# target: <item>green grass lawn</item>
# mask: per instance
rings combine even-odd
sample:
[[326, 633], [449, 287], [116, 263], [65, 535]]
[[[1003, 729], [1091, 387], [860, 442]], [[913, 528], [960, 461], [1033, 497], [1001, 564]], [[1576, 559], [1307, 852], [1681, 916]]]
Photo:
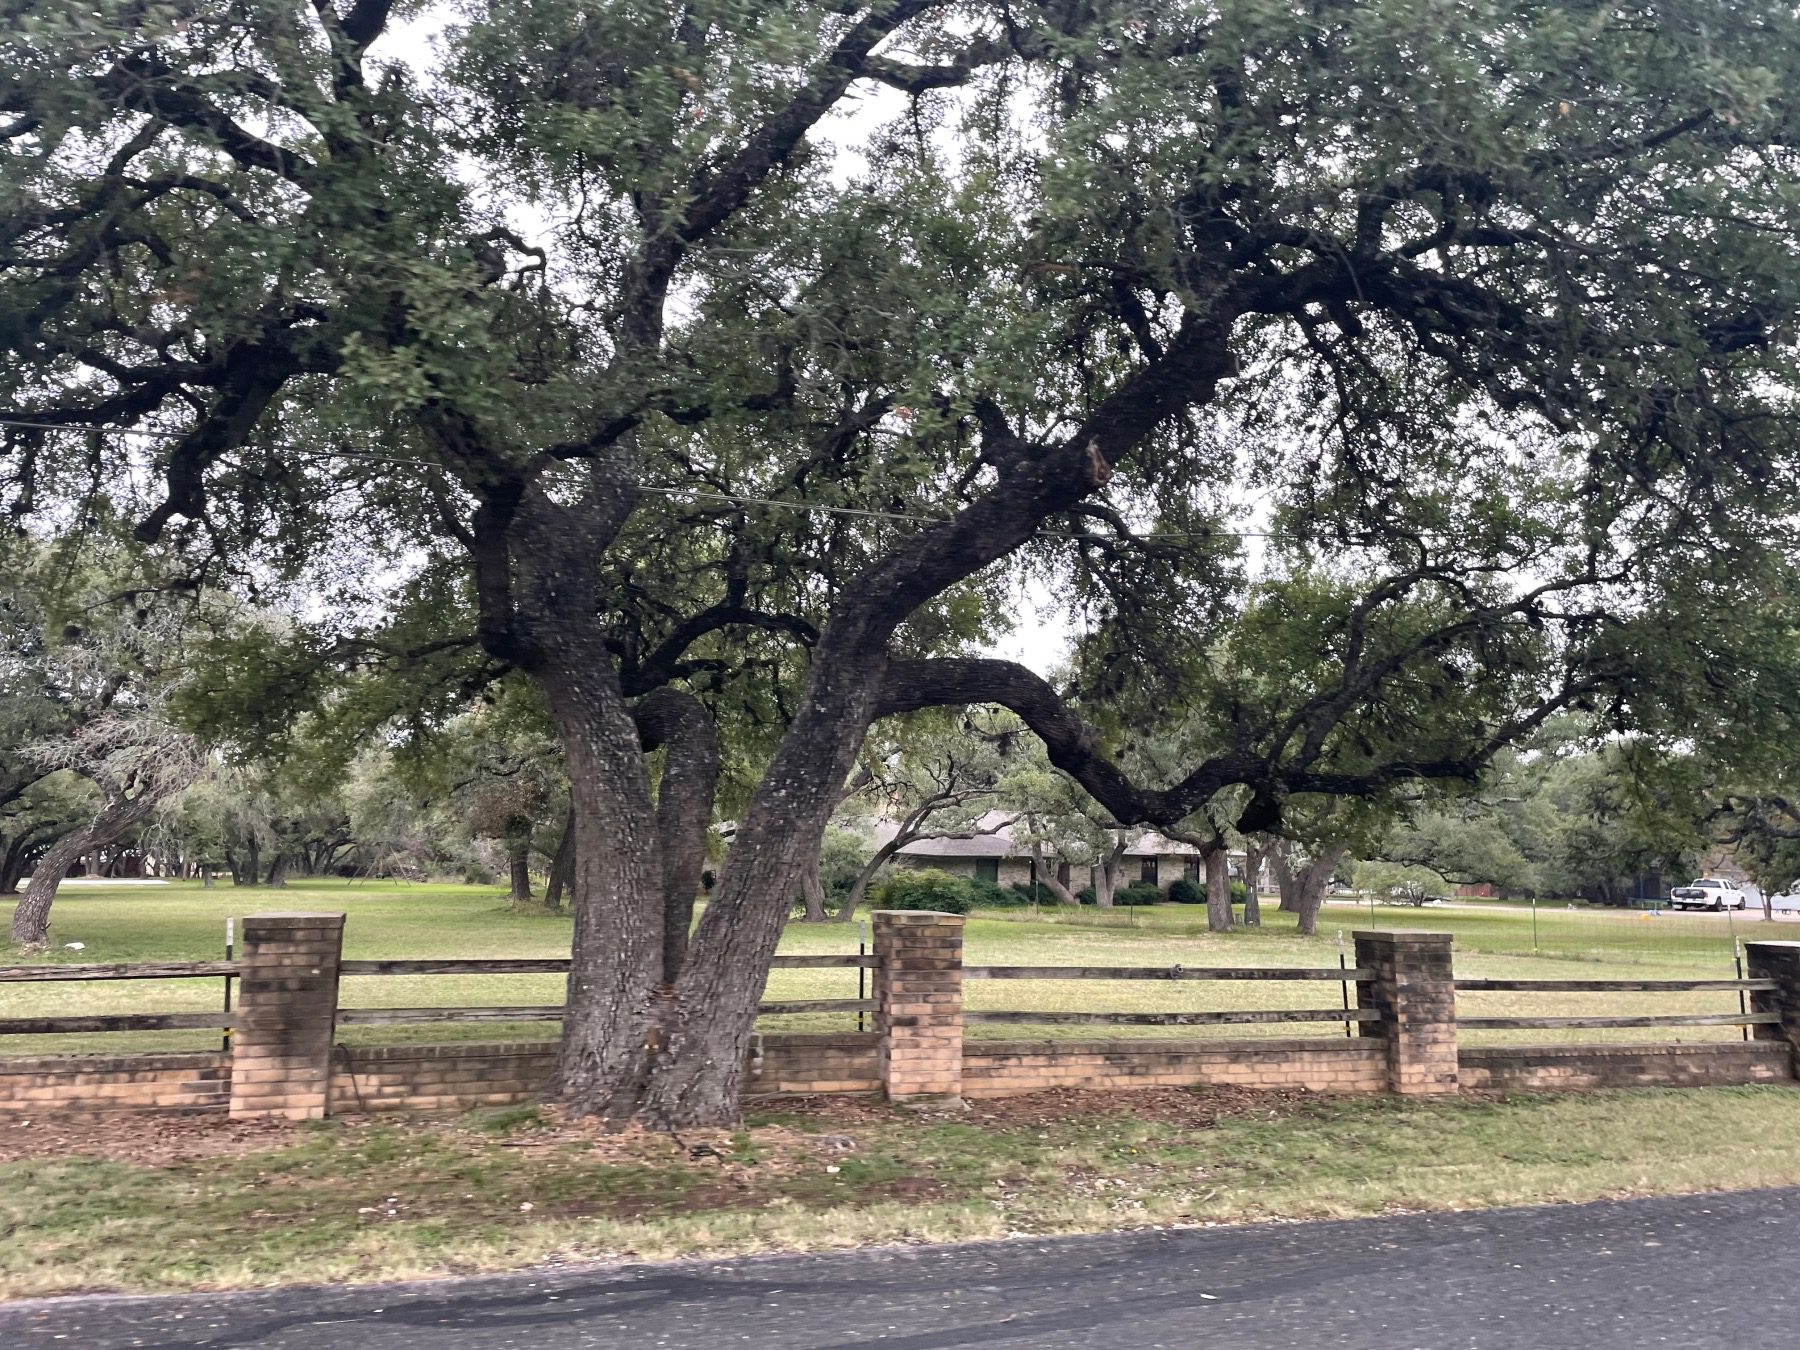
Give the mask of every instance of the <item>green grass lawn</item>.
[[[558, 1261], [646, 1258], [1097, 1231], [1144, 1226], [1331, 1217], [1800, 1184], [1800, 1094], [1788, 1087], [1428, 1102], [1389, 1098], [1305, 1100], [1162, 1091], [1150, 1105], [1089, 1097], [1045, 1117], [937, 1117], [867, 1105], [852, 1119], [764, 1115], [696, 1160], [665, 1136], [624, 1138], [543, 1128], [532, 1111], [491, 1112], [456, 1123], [327, 1123], [275, 1132], [237, 1156], [184, 1156], [178, 1147], [153, 1162], [88, 1157], [79, 1142], [0, 1165], [0, 1298], [99, 1289], [221, 1288], [458, 1274]], [[226, 1134], [232, 1126], [199, 1122], [184, 1128]]]
[[[1289, 916], [1270, 910], [1264, 929], [1207, 934], [1203, 907], [1170, 905], [1131, 911], [998, 911], [973, 916], [966, 927], [966, 961], [987, 965], [1336, 965], [1339, 933], [1372, 926], [1450, 931], [1456, 938], [1459, 975], [1493, 977], [1730, 977], [1734, 935], [1800, 936], [1800, 925], [1598, 910], [1543, 910], [1535, 917], [1520, 907], [1413, 909], [1335, 903], [1326, 909], [1317, 938], [1300, 937]], [[324, 881], [294, 883], [280, 891], [220, 886], [69, 886], [56, 903], [50, 961], [97, 962], [221, 957], [226, 919], [263, 909], [345, 910], [347, 958], [566, 956], [571, 936], [569, 919], [509, 907], [491, 887]], [[1342, 997], [1337, 983], [1199, 983], [1080, 981], [970, 981], [966, 996], [970, 1009], [1137, 1011], [1334, 1006]], [[219, 981], [0, 984], [0, 1016], [212, 1010], [220, 1005]], [[472, 1006], [561, 1002], [560, 976], [418, 976], [347, 978], [342, 996], [346, 1006]], [[1735, 994], [1473, 994], [1462, 996], [1468, 1015], [1729, 1012], [1738, 1008]], [[0, 1054], [203, 1047], [219, 1043], [214, 1032], [164, 1032], [6, 1038]], [[1327, 1025], [1160, 1029], [1069, 1025], [971, 1026], [970, 1035], [1018, 1037], [1120, 1035], [1337, 1035], [1342, 1028]], [[340, 1034], [351, 1043], [552, 1036], [554, 1024], [433, 1026], [345, 1027]], [[1663, 1031], [1466, 1032], [1469, 1041], [1733, 1039], [1736, 1028], [1681, 1028]], [[855, 971], [775, 971], [768, 996], [780, 999], [855, 997]], [[782, 941], [784, 954], [855, 951], [859, 926], [793, 924]], [[853, 1028], [850, 1014], [802, 1014], [764, 1018], [764, 1030], [821, 1031]]]

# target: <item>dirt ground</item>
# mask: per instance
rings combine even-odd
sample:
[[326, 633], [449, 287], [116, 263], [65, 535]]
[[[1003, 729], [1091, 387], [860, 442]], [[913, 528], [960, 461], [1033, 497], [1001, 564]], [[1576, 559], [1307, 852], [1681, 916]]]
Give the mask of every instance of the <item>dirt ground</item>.
[[[1153, 1088], [1124, 1093], [1063, 1089], [948, 1106], [899, 1108], [873, 1098], [815, 1096], [772, 1099], [758, 1103], [749, 1118], [774, 1117], [773, 1122], [752, 1125], [747, 1132], [759, 1155], [778, 1166], [789, 1157], [816, 1159], [821, 1151], [854, 1152], [857, 1131], [908, 1119], [955, 1120], [1002, 1129], [1040, 1128], [1063, 1122], [1126, 1112], [1140, 1120], [1200, 1131], [1229, 1116], [1278, 1118], [1322, 1097], [1305, 1091], [1253, 1090], [1216, 1086], [1203, 1089]], [[166, 1166], [208, 1158], [244, 1156], [299, 1144], [316, 1125], [281, 1121], [234, 1121], [218, 1115], [120, 1114], [90, 1117], [47, 1116], [26, 1120], [0, 1120], [0, 1162], [88, 1157], [141, 1166]], [[635, 1163], [685, 1158], [729, 1161], [737, 1147], [737, 1132], [712, 1130], [667, 1132], [615, 1128], [602, 1119], [571, 1120], [547, 1106], [536, 1120], [508, 1130], [494, 1145], [526, 1152], [548, 1152], [579, 1143], [585, 1153]], [[479, 1137], [480, 1129], [463, 1118], [349, 1115], [334, 1121], [342, 1129], [365, 1129], [378, 1124]]]

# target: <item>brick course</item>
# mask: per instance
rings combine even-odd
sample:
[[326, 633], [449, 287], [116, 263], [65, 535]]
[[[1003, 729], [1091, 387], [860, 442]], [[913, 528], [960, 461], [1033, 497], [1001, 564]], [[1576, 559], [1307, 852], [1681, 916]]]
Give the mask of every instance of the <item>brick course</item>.
[[1333, 1093], [1370, 1093], [1382, 1091], [1388, 1074], [1386, 1048], [1371, 1040], [1317, 1038], [1230, 1041], [1100, 1040], [966, 1042], [963, 1055], [963, 1096], [971, 1098], [991, 1098], [1065, 1087], [1127, 1089], [1143, 1087], [1224, 1084], [1249, 1087], [1300, 1088]]
[[1465, 1047], [1459, 1053], [1461, 1086], [1471, 1089], [1568, 1090], [1654, 1086], [1669, 1087], [1723, 1086], [1792, 1080], [1785, 1046], [1755, 1040], [1733, 1043], [1651, 1044]]
[[0, 1120], [26, 1119], [43, 1114], [87, 1115], [149, 1111], [185, 1114], [226, 1112], [229, 1101], [231, 1065], [226, 1053], [210, 1053], [24, 1058], [0, 1060]]

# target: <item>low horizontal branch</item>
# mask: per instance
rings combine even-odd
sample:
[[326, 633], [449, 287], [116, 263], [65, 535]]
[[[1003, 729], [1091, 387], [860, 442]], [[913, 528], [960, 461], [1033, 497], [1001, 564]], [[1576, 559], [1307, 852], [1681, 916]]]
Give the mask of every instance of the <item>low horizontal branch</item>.
[[147, 962], [102, 964], [0, 966], [0, 983], [29, 982], [170, 979], [226, 976], [241, 974], [241, 967], [238, 961], [215, 960], [209, 961]]
[[1603, 980], [1459, 979], [1454, 982], [1458, 992], [1500, 991], [1513, 992], [1677, 992], [1700, 991], [1766, 991], [1778, 988], [1778, 982], [1770, 979], [1682, 980]]
[[1528, 1029], [1617, 1028], [1679, 1026], [1740, 1026], [1778, 1023], [1782, 1017], [1779, 1013], [1749, 1013], [1745, 1014], [1698, 1014], [1627, 1016], [1458, 1017], [1458, 1028], [1473, 1029]]
[[964, 966], [964, 979], [1093, 979], [1181, 981], [1320, 981], [1359, 981], [1373, 978], [1374, 972], [1368, 968], [1272, 968], [1186, 967]]
[[52, 1034], [78, 1032], [115, 1032], [223, 1028], [233, 1024], [233, 1014], [224, 1012], [196, 1013], [131, 1014], [0, 1019], [0, 1035]]
[[1365, 1022], [1379, 1020], [1380, 1012], [1370, 1009], [1336, 1009], [1235, 1010], [1200, 1012], [1031, 1012], [1025, 1011], [963, 1012], [964, 1023], [1014, 1024], [1019, 1023], [1085, 1023], [1139, 1025], [1269, 1024], [1319, 1022]]

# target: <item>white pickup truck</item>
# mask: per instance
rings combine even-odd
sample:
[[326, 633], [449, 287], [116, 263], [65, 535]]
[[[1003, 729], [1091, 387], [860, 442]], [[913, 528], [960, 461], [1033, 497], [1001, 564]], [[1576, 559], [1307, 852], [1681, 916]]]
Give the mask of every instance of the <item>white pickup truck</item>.
[[1671, 888], [1670, 903], [1671, 910], [1700, 909], [1717, 911], [1744, 910], [1748, 899], [1742, 890], [1724, 880], [1703, 877], [1695, 880], [1690, 885]]

